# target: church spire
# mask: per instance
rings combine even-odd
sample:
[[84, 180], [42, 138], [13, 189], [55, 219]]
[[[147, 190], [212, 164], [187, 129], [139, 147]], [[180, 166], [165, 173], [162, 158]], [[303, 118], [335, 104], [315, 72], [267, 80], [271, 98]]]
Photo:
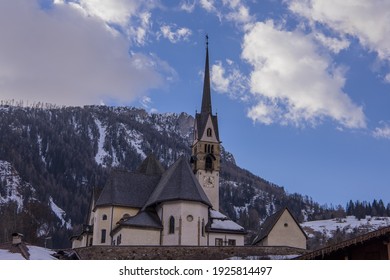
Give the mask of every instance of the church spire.
[[209, 61], [208, 46], [208, 35], [206, 35], [206, 60], [205, 64], [204, 81], [203, 93], [202, 100], [202, 104], [201, 113], [204, 114], [212, 114], [211, 98], [210, 81]]

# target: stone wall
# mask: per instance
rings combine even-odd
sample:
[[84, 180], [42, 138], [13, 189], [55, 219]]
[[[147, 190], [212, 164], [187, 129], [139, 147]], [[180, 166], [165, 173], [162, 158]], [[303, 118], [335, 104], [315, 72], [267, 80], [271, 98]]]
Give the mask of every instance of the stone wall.
[[252, 246], [200, 247], [184, 246], [180, 247], [152, 246], [139, 247], [133, 246], [93, 246], [74, 249], [80, 259], [87, 260], [220, 260], [232, 258], [243, 259], [268, 259], [272, 256], [277, 256], [281, 258], [293, 255], [302, 255], [308, 251], [297, 248], [272, 246], [266, 247]]

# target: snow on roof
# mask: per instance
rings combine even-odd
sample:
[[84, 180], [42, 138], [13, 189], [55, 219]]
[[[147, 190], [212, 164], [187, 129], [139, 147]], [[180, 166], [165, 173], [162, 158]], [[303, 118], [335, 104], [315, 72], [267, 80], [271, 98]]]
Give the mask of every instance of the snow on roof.
[[[51, 255], [55, 253], [55, 252], [49, 249], [48, 249], [41, 247], [29, 245], [26, 246], [29, 250], [30, 255], [29, 259], [32, 260], [55, 260], [57, 259]], [[19, 253], [13, 253], [7, 250], [1, 249], [0, 250], [0, 260], [25, 260], [25, 258]]]
[[244, 228], [236, 223], [230, 220], [225, 220], [215, 219], [213, 221], [212, 220], [211, 229], [215, 229], [232, 230], [244, 230]]
[[214, 210], [210, 210], [210, 214], [211, 222], [210, 229], [219, 230], [241, 231], [244, 231], [244, 228], [231, 220], [226, 216], [218, 211]]
[[211, 218], [220, 219], [227, 219], [227, 217], [218, 211], [214, 210], [210, 210], [210, 216]]

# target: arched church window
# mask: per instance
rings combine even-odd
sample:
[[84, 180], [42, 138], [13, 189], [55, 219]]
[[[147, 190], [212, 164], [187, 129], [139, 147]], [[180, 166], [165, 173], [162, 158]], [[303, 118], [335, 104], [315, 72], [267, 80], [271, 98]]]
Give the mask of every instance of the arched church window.
[[211, 145], [211, 154], [214, 154], [214, 145]]
[[202, 227], [201, 225], [202, 232], [202, 236], [205, 236], [205, 221], [206, 220], [202, 219]]
[[212, 170], [213, 166], [211, 165], [213, 165], [212, 158], [209, 154], [206, 158], [205, 165], [205, 169], [208, 170]]
[[171, 216], [169, 220], [169, 234], [174, 234], [175, 230], [175, 220], [173, 216]]
[[207, 130], [207, 135], [208, 137], [212, 137], [212, 130], [213, 129], [209, 128]]
[[107, 216], [108, 215], [104, 214], [103, 213], [102, 220], [107, 220]]

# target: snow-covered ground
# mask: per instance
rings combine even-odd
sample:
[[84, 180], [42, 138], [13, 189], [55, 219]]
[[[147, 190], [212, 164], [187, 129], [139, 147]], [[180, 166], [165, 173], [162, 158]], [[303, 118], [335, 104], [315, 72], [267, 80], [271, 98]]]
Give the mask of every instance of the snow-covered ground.
[[[30, 255], [30, 260], [57, 260], [51, 255], [55, 253], [54, 251], [40, 247], [37, 246], [27, 245]], [[23, 256], [19, 253], [12, 253], [7, 250], [0, 249], [0, 260], [25, 260]]]
[[314, 232], [318, 232], [326, 234], [330, 238], [337, 229], [345, 231], [351, 233], [355, 228], [359, 228], [366, 231], [373, 231], [378, 229], [382, 227], [390, 226], [390, 217], [372, 217], [368, 216], [364, 219], [359, 220], [354, 216], [348, 216], [345, 218], [340, 218], [328, 220], [321, 220], [306, 222], [302, 223], [301, 226], [307, 234], [309, 238], [314, 236]]

